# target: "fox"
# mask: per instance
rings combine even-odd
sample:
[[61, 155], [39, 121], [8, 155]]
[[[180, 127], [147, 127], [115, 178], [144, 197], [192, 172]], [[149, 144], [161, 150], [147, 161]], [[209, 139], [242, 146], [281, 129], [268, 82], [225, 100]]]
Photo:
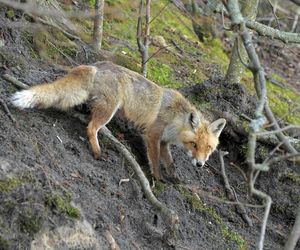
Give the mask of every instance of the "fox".
[[46, 83], [33, 86], [28, 89], [15, 92], [10, 99], [11, 103], [19, 109], [32, 108], [55, 108], [61, 110], [65, 110], [84, 103], [89, 103], [91, 107], [91, 116], [87, 128], [87, 134], [94, 158], [99, 159], [101, 155], [101, 150], [97, 136], [100, 129], [111, 121], [118, 111], [128, 120], [132, 121], [135, 126], [141, 129], [145, 142], [147, 154], [152, 176], [159, 181], [165, 181], [160, 166], [160, 162], [164, 165], [166, 173], [171, 179], [176, 178], [174, 162], [170, 150], [170, 145], [175, 144], [183, 147], [191, 159], [191, 163], [196, 167], [202, 167], [219, 144], [219, 137], [226, 124], [226, 119], [220, 118], [210, 123], [179, 91], [159, 86], [136, 72], [108, 61], [103, 61], [88, 65], [81, 65], [71, 69], [69, 73], [51, 83]]

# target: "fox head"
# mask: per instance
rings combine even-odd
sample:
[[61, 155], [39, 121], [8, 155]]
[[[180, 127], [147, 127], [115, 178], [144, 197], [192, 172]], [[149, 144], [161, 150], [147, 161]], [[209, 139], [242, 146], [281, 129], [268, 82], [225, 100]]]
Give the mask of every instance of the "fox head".
[[222, 131], [226, 124], [226, 119], [221, 118], [211, 123], [205, 121], [201, 121], [199, 116], [197, 112], [192, 112], [189, 114], [188, 123], [189, 129], [184, 130], [181, 134], [181, 139], [184, 146], [187, 150], [188, 154], [192, 159], [192, 164], [195, 166], [203, 166], [208, 159], [212, 152], [216, 150], [219, 142], [219, 137]]

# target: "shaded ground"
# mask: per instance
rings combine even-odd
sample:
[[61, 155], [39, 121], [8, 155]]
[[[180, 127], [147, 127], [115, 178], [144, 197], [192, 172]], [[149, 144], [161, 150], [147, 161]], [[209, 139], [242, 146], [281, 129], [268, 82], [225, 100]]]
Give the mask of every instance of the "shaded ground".
[[[258, 208], [246, 209], [255, 226], [250, 229], [232, 206], [216, 202], [199, 192], [200, 200], [187, 188], [191, 186], [225, 199], [223, 183], [220, 173], [219, 161], [217, 153], [213, 154], [208, 165], [202, 168], [194, 168], [182, 150], [174, 147], [172, 149], [180, 184], [175, 185], [159, 183], [154, 190], [159, 200], [177, 212], [180, 218], [180, 225], [176, 243], [169, 245], [165, 240], [149, 231], [147, 223], [162, 230], [166, 227], [159, 214], [153, 210], [144, 196], [132, 170], [116, 150], [104, 139], [100, 138], [103, 154], [103, 158], [97, 162], [92, 158], [85, 130], [85, 125], [65, 113], [52, 110], [17, 110], [8, 106], [18, 123], [13, 123], [2, 108], [0, 108], [0, 224], [0, 249], [28, 249], [33, 239], [37, 239], [40, 231], [54, 230], [62, 225], [73, 225], [74, 221], [88, 221], [94, 230], [100, 249], [109, 249], [109, 244], [104, 236], [106, 229], [111, 232], [121, 249], [254, 249], [259, 235], [260, 222], [263, 210]], [[257, 186], [271, 195], [274, 200], [268, 225], [265, 245], [265, 249], [281, 249], [294, 220], [296, 206], [300, 199], [300, 171], [298, 166], [288, 162], [281, 162], [272, 167], [272, 171], [261, 174], [257, 182]], [[2, 14], [0, 21], [1, 32], [4, 33], [5, 46], [0, 48], [1, 64], [1, 73], [8, 73], [31, 85], [35, 83], [53, 80], [64, 73], [62, 68], [39, 59], [33, 59], [22, 39], [21, 30], [14, 31]], [[253, 100], [240, 85], [234, 85], [228, 92], [228, 87], [221, 77], [201, 85], [184, 90], [195, 101], [201, 101], [200, 108], [209, 110], [208, 103], [221, 112], [237, 113], [241, 112], [251, 116]], [[246, 171], [244, 154], [246, 147], [245, 140], [242, 136], [232, 137], [229, 126], [222, 136], [220, 148], [230, 152], [225, 162], [230, 182], [235, 189], [240, 201], [259, 204], [259, 201], [247, 197], [247, 186], [241, 174], [228, 163], [232, 162]], [[109, 127], [122, 142], [130, 147], [147, 173], [148, 169], [142, 138], [130, 125], [116, 119]], [[16, 88], [1, 78], [0, 85], [0, 97], [7, 103], [8, 97]], [[268, 150], [260, 144], [260, 153], [258, 157], [264, 158]], [[86, 249], [97, 248], [91, 243], [86, 243]], [[119, 184], [119, 180], [127, 178], [131, 181]], [[67, 249], [68, 245], [64, 242], [60, 249]], [[215, 85], [219, 86], [218, 91], [214, 91]], [[191, 94], [199, 91], [200, 96]]]

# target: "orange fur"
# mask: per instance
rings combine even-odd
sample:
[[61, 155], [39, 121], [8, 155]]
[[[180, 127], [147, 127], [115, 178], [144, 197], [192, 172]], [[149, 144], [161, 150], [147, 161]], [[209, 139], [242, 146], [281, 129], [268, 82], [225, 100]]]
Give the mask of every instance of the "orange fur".
[[217, 145], [219, 136], [225, 125], [225, 119], [220, 119], [212, 123], [208, 123], [190, 102], [178, 92], [174, 90], [163, 88], [134, 72], [110, 62], [98, 62], [91, 66], [82, 65], [71, 70], [69, 74], [51, 83], [43, 84], [15, 93], [11, 99], [13, 104], [20, 108], [37, 107], [42, 108], [55, 107], [61, 109], [66, 109], [87, 101], [91, 102], [92, 108], [91, 119], [87, 128], [87, 132], [94, 157], [99, 159], [101, 152], [97, 136], [99, 129], [108, 123], [119, 109], [126, 117], [144, 130], [148, 156], [153, 176], [157, 179], [163, 179], [160, 169], [160, 159], [165, 165], [170, 176], [175, 175], [172, 157], [169, 148], [169, 144], [181, 144], [188, 150], [194, 165], [203, 165]]

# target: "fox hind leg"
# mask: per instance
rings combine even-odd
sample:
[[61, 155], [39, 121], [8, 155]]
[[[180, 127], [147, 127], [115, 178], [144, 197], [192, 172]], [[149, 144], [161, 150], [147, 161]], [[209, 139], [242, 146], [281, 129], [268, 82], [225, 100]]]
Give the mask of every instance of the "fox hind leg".
[[117, 111], [119, 107], [119, 103], [114, 105], [105, 101], [95, 101], [92, 106], [91, 117], [91, 119], [87, 127], [87, 132], [92, 151], [95, 159], [99, 159], [101, 154], [101, 148], [100, 148], [97, 136], [99, 130], [104, 126], [110, 121]]

